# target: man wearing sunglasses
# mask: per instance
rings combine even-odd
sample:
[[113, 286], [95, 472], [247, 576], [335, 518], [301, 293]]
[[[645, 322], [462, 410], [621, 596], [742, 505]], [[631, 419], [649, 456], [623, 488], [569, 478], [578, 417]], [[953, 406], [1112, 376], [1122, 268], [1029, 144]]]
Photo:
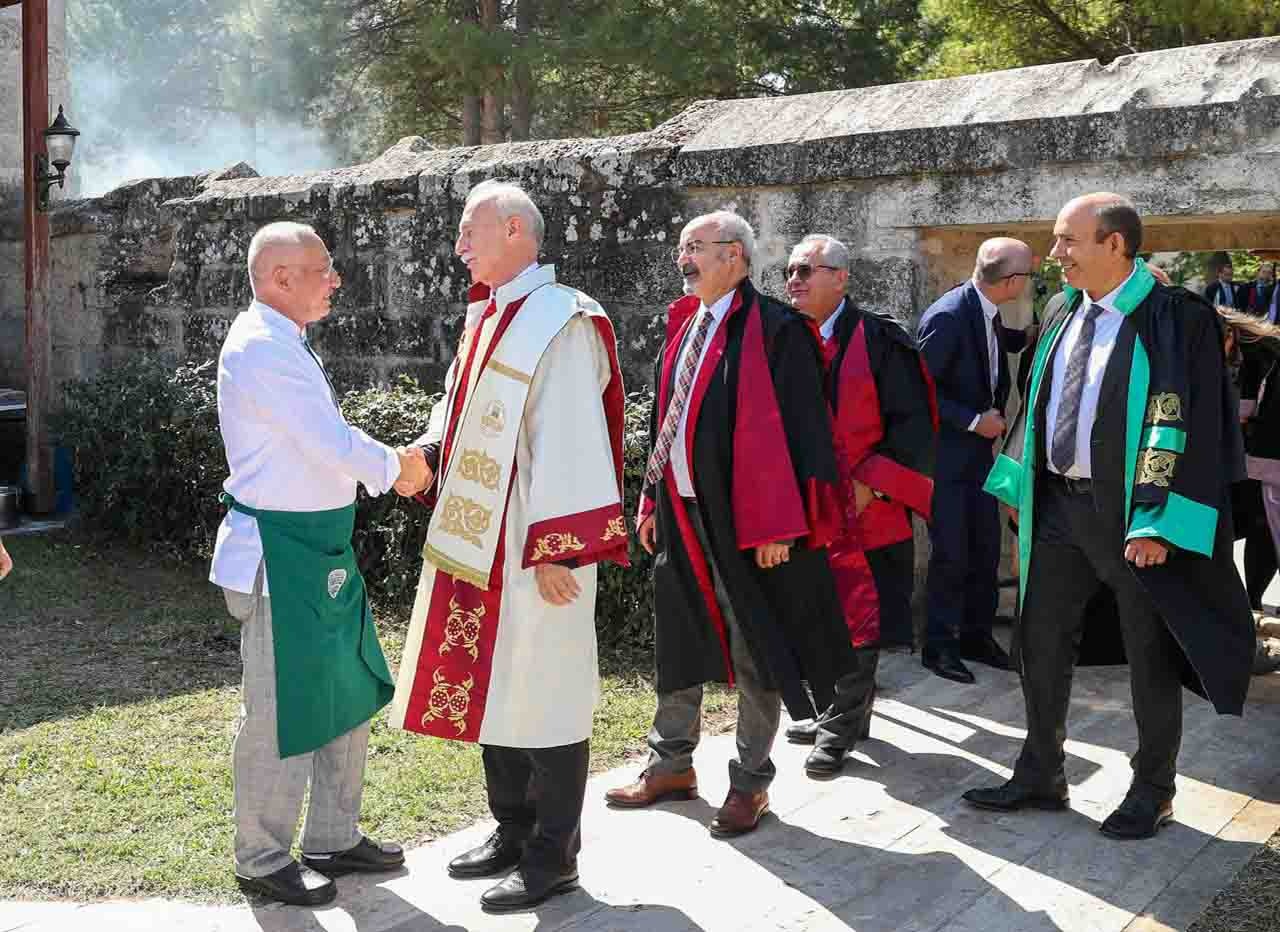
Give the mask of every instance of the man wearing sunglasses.
[[836, 684], [841, 700], [820, 720], [792, 725], [785, 734], [792, 742], [816, 744], [805, 764], [807, 774], [818, 778], [837, 775], [855, 741], [868, 735], [880, 645], [912, 646], [913, 632], [910, 605], [914, 574], [914, 552], [910, 512], [929, 520], [936, 421], [932, 391], [913, 338], [891, 319], [861, 309], [845, 294], [849, 276], [849, 251], [843, 243], [831, 236], [808, 235], [793, 249], [786, 271], [786, 294], [796, 308], [811, 318], [822, 339], [827, 368], [827, 395], [833, 413], [837, 459], [845, 522], [829, 554], [857, 663], [855, 671]]
[[974, 683], [975, 677], [962, 660], [969, 659], [1003, 670], [1011, 669], [1009, 656], [990, 634], [998, 603], [997, 573], [1002, 543], [997, 503], [981, 488], [993, 462], [993, 444], [1006, 432], [1005, 411], [1011, 383], [1007, 354], [1021, 352], [1027, 344], [1027, 332], [1005, 329], [1000, 318], [999, 307], [1020, 300], [1027, 291], [1037, 262], [1029, 246], [1019, 240], [1001, 237], [982, 242], [971, 280], [947, 292], [925, 311], [918, 328], [921, 351], [936, 385], [940, 420], [935, 471], [930, 561], [927, 588], [927, 627], [922, 664], [941, 677], [960, 683]]

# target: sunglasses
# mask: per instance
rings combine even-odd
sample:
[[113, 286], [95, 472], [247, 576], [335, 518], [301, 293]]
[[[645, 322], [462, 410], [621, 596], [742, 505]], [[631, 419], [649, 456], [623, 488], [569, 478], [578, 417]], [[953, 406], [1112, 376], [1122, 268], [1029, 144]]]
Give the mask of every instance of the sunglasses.
[[818, 265], [814, 266], [806, 263], [800, 263], [793, 265], [788, 265], [786, 269], [786, 279], [789, 280], [794, 277], [803, 282], [808, 280], [816, 269], [824, 269], [838, 272], [839, 268], [826, 265]]

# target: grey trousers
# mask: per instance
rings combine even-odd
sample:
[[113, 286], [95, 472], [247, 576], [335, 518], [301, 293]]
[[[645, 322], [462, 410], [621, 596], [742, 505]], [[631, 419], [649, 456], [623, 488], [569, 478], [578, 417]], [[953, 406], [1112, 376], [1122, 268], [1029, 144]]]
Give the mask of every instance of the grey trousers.
[[[696, 508], [689, 507], [690, 519], [711, 568], [715, 592], [726, 626], [738, 697], [736, 734], [738, 755], [728, 764], [731, 787], [744, 792], [759, 792], [768, 788], [777, 771], [769, 756], [781, 721], [781, 700], [779, 692], [765, 689], [761, 684], [758, 670], [743, 638]], [[653, 726], [647, 739], [651, 750], [647, 769], [657, 772], [682, 772], [692, 768], [694, 751], [700, 739], [703, 687], [699, 685], [659, 695]]]
[[311, 791], [302, 842], [303, 852], [311, 854], [330, 853], [350, 849], [362, 839], [357, 825], [361, 802], [369, 727], [367, 722], [314, 752], [281, 759], [277, 739], [275, 663], [269, 598], [261, 595], [263, 571], [260, 567], [253, 595], [223, 589], [229, 613], [241, 624], [241, 654], [243, 669], [242, 705], [233, 750], [233, 761], [236, 874], [246, 877], [263, 877], [288, 865], [292, 860], [291, 849], [304, 796], [309, 782]]

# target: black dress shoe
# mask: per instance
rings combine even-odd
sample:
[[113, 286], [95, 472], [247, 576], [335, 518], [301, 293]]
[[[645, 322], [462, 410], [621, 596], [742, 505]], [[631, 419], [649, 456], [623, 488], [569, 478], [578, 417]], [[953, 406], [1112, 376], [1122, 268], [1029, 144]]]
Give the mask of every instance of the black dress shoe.
[[973, 684], [976, 680], [971, 671], [964, 665], [956, 649], [948, 644], [940, 646], [926, 646], [922, 652], [922, 665], [937, 675], [945, 679], [964, 684]]
[[332, 902], [336, 898], [337, 888], [333, 881], [315, 871], [291, 861], [288, 865], [269, 875], [253, 878], [236, 875], [237, 883], [244, 892], [259, 895], [288, 905], [301, 906], [317, 906]]
[[1100, 826], [1100, 831], [1109, 837], [1125, 840], [1134, 840], [1154, 837], [1160, 828], [1171, 821], [1173, 813], [1171, 800], [1157, 802], [1142, 796], [1129, 795], [1120, 805]]
[[786, 729], [784, 735], [789, 742], [797, 744], [811, 744], [815, 742], [818, 729], [817, 719], [812, 719], [791, 724]]
[[495, 875], [511, 868], [518, 864], [522, 855], [524, 846], [523, 840], [511, 837], [511, 833], [500, 825], [484, 843], [451, 860], [447, 866], [448, 873], [454, 878], [475, 878]]
[[482, 910], [491, 913], [503, 913], [529, 909], [556, 895], [577, 888], [579, 879], [577, 868], [573, 867], [563, 873], [532, 883], [521, 869], [514, 870], [502, 881], [482, 894], [480, 899]]
[[990, 633], [960, 638], [959, 653], [962, 658], [985, 664], [999, 670], [1011, 670], [1013, 666], [1009, 655]]
[[405, 858], [403, 849], [399, 844], [378, 842], [367, 837], [362, 837], [360, 842], [346, 851], [320, 854], [304, 854], [302, 858], [303, 865], [329, 877], [335, 877], [357, 872], [362, 873], [391, 871], [403, 866]]
[[1040, 793], [1015, 783], [1011, 780], [1000, 786], [988, 788], [977, 788], [966, 791], [962, 796], [964, 800], [977, 808], [1002, 812], [1011, 812], [1028, 808], [1047, 810], [1063, 810], [1069, 806], [1069, 797], [1065, 790], [1054, 793]]
[[849, 752], [847, 748], [818, 746], [813, 749], [806, 758], [804, 765], [806, 773], [811, 777], [821, 779], [836, 777], [842, 770]]

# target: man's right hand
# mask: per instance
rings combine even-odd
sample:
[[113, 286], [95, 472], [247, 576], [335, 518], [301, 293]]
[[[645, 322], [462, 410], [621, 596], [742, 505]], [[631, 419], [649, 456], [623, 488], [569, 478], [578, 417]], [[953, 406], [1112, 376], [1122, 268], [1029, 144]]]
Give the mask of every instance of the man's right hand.
[[655, 517], [651, 515], [642, 521], [638, 529], [638, 535], [641, 546], [651, 555], [655, 553], [656, 543], [656, 530]]
[[2, 541], [0, 541], [0, 580], [2, 580], [13, 570], [13, 562]]
[[974, 428], [974, 432], [986, 439], [993, 440], [1003, 435], [1007, 428], [1006, 420], [999, 411], [993, 408], [983, 413]]
[[400, 464], [400, 473], [394, 485], [395, 490], [400, 496], [409, 497], [419, 493], [429, 486], [433, 478], [433, 472], [427, 464], [424, 452], [420, 447], [400, 447], [396, 451]]

